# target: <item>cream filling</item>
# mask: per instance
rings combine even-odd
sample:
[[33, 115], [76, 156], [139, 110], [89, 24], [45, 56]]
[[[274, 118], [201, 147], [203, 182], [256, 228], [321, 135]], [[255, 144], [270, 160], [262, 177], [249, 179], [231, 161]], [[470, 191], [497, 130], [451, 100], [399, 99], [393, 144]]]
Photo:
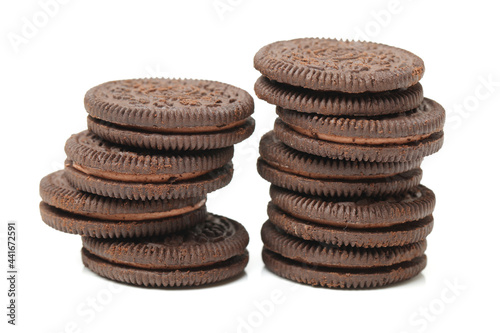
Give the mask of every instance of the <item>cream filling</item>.
[[288, 124], [293, 130], [302, 134], [310, 137], [332, 142], [348, 144], [372, 145], [395, 144], [404, 144], [410, 142], [422, 140], [429, 137], [434, 133], [420, 135], [416, 135], [397, 138], [372, 138], [350, 137], [328, 134], [319, 133], [310, 131], [297, 126]]
[[143, 221], [148, 220], [161, 219], [181, 215], [191, 212], [200, 208], [206, 203], [206, 199], [204, 199], [194, 205], [170, 210], [166, 211], [147, 213], [131, 213], [111, 214], [89, 213], [84, 213], [78, 212], [77, 214], [103, 220], [120, 221]]
[[74, 163], [71, 166], [75, 169], [85, 174], [101, 178], [112, 180], [127, 182], [138, 182], [157, 183], [166, 182], [172, 179], [181, 180], [185, 180], [195, 178], [203, 175], [211, 171], [205, 171], [188, 173], [178, 174], [144, 174], [146, 175], [138, 174], [130, 174], [120, 173], [112, 171], [108, 171], [87, 167]]
[[332, 180], [338, 179], [343, 180], [350, 180], [373, 179], [380, 179], [397, 175], [397, 173], [378, 175], [363, 175], [359, 176], [353, 175], [330, 175], [332, 176], [321, 174], [313, 173], [302, 171], [293, 170], [267, 161], [264, 161], [273, 167], [279, 170], [293, 174], [315, 179]]
[[142, 126], [124, 125], [120, 125], [121, 127], [133, 129], [138, 130], [144, 130], [150, 132], [168, 134], [177, 134], [175, 133], [184, 134], [188, 134], [210, 132], [216, 132], [225, 130], [240, 126], [244, 124], [248, 119], [244, 119], [237, 122], [222, 126], [204, 126], [188, 127], [168, 128], [154, 127]]

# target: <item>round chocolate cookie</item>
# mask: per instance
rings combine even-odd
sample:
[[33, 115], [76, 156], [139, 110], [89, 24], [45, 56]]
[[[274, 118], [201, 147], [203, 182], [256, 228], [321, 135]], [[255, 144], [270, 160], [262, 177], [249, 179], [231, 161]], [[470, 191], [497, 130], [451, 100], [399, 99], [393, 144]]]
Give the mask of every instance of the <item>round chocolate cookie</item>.
[[259, 149], [261, 157], [269, 164], [284, 171], [310, 178], [323, 180], [334, 179], [343, 179], [348, 180], [385, 178], [419, 168], [422, 161], [421, 159], [399, 162], [373, 162], [342, 160], [322, 157], [305, 153], [294, 149], [282, 143], [276, 136], [274, 131], [270, 131], [261, 138]]
[[160, 236], [123, 240], [101, 239], [82, 237], [84, 264], [95, 273], [114, 280], [135, 284], [149, 286], [188, 286], [216, 282], [236, 275], [242, 272], [248, 260], [248, 255], [245, 249], [249, 240], [248, 234], [243, 226], [236, 221], [220, 216], [208, 214], [205, 221], [191, 228], [177, 233]]
[[417, 83], [422, 77], [424, 73], [424, 63], [419, 57], [405, 50], [377, 43], [314, 38], [302, 38], [292, 40], [275, 42], [260, 49], [254, 57], [254, 67], [269, 79], [291, 85], [315, 90], [336, 91], [351, 93], [376, 92], [407, 88]]
[[312, 178], [288, 172], [284, 170], [267, 163], [264, 159], [259, 158], [257, 164], [258, 173], [265, 179], [274, 185], [304, 194], [330, 197], [331, 196], [376, 196], [402, 193], [418, 185], [422, 177], [422, 171], [420, 168], [384, 178], [348, 180], [350, 179], [322, 179]]
[[155, 200], [128, 200], [105, 197], [76, 190], [69, 183], [64, 175], [64, 171], [57, 171], [43, 178], [40, 184], [40, 194], [44, 202], [49, 205], [71, 213], [105, 221], [118, 221], [122, 222], [133, 221], [157, 220], [185, 214], [198, 209], [204, 206], [206, 200], [206, 196], [187, 198], [183, 199]]
[[388, 266], [411, 260], [424, 254], [426, 247], [426, 241], [424, 240], [417, 243], [407, 244], [403, 246], [369, 248], [365, 248], [346, 246], [337, 246], [329, 244], [323, 244], [313, 241], [307, 241], [287, 234], [269, 222], [265, 222], [261, 231], [262, 240], [265, 248], [286, 258], [306, 264], [326, 267], [347, 268], [370, 268], [375, 267]]
[[434, 133], [422, 140], [409, 142], [402, 144], [390, 144], [364, 145], [348, 143], [341, 143], [322, 140], [305, 135], [296, 131], [291, 128], [278, 118], [275, 123], [274, 130], [276, 137], [288, 146], [300, 151], [319, 156], [340, 159], [374, 162], [403, 162], [419, 160], [438, 151], [442, 147], [444, 139], [443, 131]]
[[208, 193], [212, 192], [225, 186], [231, 181], [233, 173], [232, 162], [223, 167], [209, 172], [198, 177], [177, 182], [153, 183], [129, 182], [102, 178], [90, 175], [80, 171], [74, 168], [71, 161], [67, 161], [65, 168], [65, 176], [71, 185], [78, 190], [109, 197], [132, 200], [150, 200], [175, 199], [204, 196]]
[[442, 106], [432, 100], [426, 98], [416, 109], [397, 114], [366, 118], [362, 117], [342, 117], [307, 114], [277, 107], [277, 113], [281, 120], [295, 131], [310, 137], [332, 142], [341, 143], [367, 145], [404, 144], [411, 142], [424, 140], [433, 134], [443, 130], [445, 119], [445, 111]]
[[78, 189], [101, 195], [125, 199], [153, 199], [176, 198], [200, 196], [220, 188], [228, 184], [232, 176], [232, 169], [229, 164], [233, 156], [234, 148], [230, 147], [215, 150], [162, 153], [125, 147], [107, 142], [89, 131], [84, 131], [70, 137], [66, 144], [65, 150], [68, 156], [66, 176], [71, 184]]
[[422, 185], [413, 188], [402, 194], [379, 197], [328, 198], [304, 195], [284, 189], [272, 185], [270, 189], [271, 200], [277, 207], [296, 218], [324, 225], [351, 228], [374, 228], [387, 227], [407, 222], [420, 220], [432, 214], [435, 204], [435, 195], [431, 190]]
[[423, 89], [420, 83], [413, 85], [406, 89], [401, 89], [371, 93], [348, 94], [337, 92], [318, 91], [289, 85], [270, 80], [262, 75], [255, 83], [254, 88], [257, 97], [281, 108], [295, 110], [301, 112], [327, 115], [376, 116], [404, 112], [417, 108], [422, 102], [424, 98], [423, 93]]
[[89, 116], [87, 120], [89, 130], [106, 140], [117, 144], [145, 149], [164, 150], [205, 150], [229, 147], [246, 139], [253, 133], [255, 126], [255, 122], [253, 118], [247, 118], [242, 125], [215, 132], [186, 133], [170, 134], [158, 133], [142, 131], [114, 124], [94, 118]]
[[428, 259], [423, 255], [412, 260], [390, 266], [371, 268], [363, 268], [353, 269], [337, 268], [309, 265], [286, 258], [268, 250], [264, 249], [262, 253], [263, 260], [267, 268], [272, 272], [284, 278], [308, 285], [335, 288], [375, 288], [384, 286], [407, 280], [419, 274], [425, 267]]
[[234, 257], [226, 261], [208, 266], [202, 266], [194, 268], [171, 270], [151, 270], [131, 267], [124, 265], [110, 263], [92, 254], [88, 251], [82, 248], [82, 261], [85, 267], [97, 274], [108, 279], [128, 284], [149, 287], [185, 287], [206, 285], [228, 280], [239, 276], [244, 270], [248, 263], [249, 257], [247, 251], [242, 255]]
[[273, 204], [269, 203], [267, 212], [269, 217], [269, 222], [285, 232], [291, 235], [305, 240], [341, 246], [370, 247], [385, 247], [400, 246], [423, 241], [432, 230], [433, 226], [433, 217], [430, 215], [418, 221], [413, 221], [382, 228], [373, 228], [365, 229], [338, 227], [323, 225], [296, 218], [286, 213]]
[[86, 93], [84, 101], [86, 110], [92, 117], [112, 123], [153, 132], [168, 133], [185, 133], [216, 132], [243, 125], [248, 117], [253, 113], [254, 107], [253, 99], [246, 91], [230, 85], [213, 81], [185, 79], [166, 79], [155, 78], [151, 79], [139, 79], [112, 81], [97, 86], [91, 89]]
[[145, 237], [175, 232], [192, 227], [205, 220], [206, 212], [206, 207], [205, 205], [195, 210], [181, 215], [164, 218], [140, 221], [127, 221], [105, 220], [74, 214], [41, 202], [40, 205], [40, 211], [42, 219], [46, 224], [55, 229], [67, 233], [99, 238], [118, 238]]
[[207, 151], [185, 152], [173, 152], [165, 153], [122, 146], [110, 143], [88, 131], [83, 131], [70, 137], [66, 142], [65, 151], [69, 159], [73, 162], [72, 166], [81, 171], [98, 177], [123, 181], [160, 183], [174, 180], [191, 179], [222, 167], [231, 161], [234, 151], [233, 147]]

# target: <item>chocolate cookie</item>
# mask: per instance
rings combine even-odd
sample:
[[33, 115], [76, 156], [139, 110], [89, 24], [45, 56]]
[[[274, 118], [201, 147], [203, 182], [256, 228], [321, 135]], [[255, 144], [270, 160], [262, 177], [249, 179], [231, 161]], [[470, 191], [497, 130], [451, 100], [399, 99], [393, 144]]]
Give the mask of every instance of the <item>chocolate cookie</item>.
[[150, 287], [183, 287], [207, 285], [237, 277], [243, 272], [248, 262], [249, 257], [247, 252], [240, 256], [236, 256], [226, 261], [208, 266], [202, 266], [194, 268], [171, 270], [150, 270], [131, 267], [125, 265], [115, 264], [111, 263], [91, 254], [90, 252], [82, 248], [82, 260], [84, 265], [93, 272], [108, 279], [134, 285]]
[[284, 278], [305, 284], [333, 288], [375, 288], [407, 280], [419, 274], [426, 267], [427, 259], [425, 255], [418, 257], [413, 260], [390, 266], [373, 268], [362, 268], [354, 269], [336, 268], [316, 266], [304, 264], [284, 257], [265, 249], [261, 252], [263, 260], [267, 268], [274, 273]]
[[205, 205], [195, 210], [181, 215], [164, 218], [140, 221], [127, 221], [105, 220], [74, 214], [41, 202], [40, 205], [40, 211], [42, 219], [46, 224], [55, 229], [67, 233], [99, 238], [118, 238], [145, 237], [175, 232], [189, 228], [204, 221], [206, 216], [206, 209]]
[[229, 147], [246, 139], [253, 133], [255, 126], [255, 122], [253, 118], [247, 118], [242, 125], [224, 130], [213, 132], [167, 134], [142, 131], [114, 124], [94, 118], [89, 116], [87, 121], [89, 130], [106, 140], [117, 144], [136, 147], [145, 149], [164, 150], [205, 150]]
[[152, 132], [167, 133], [186, 133], [215, 132], [225, 130], [243, 125], [248, 117], [253, 113], [254, 105], [252, 97], [245, 91], [236, 87], [223, 83], [212, 81], [184, 79], [134, 79], [107, 82], [91, 89], [86, 93], [84, 101], [87, 112], [94, 118], [120, 125]]
[[443, 131], [445, 119], [445, 111], [442, 106], [432, 100], [425, 98], [423, 102], [415, 109], [402, 113], [368, 118], [362, 117], [342, 117], [307, 114], [277, 107], [277, 113], [281, 120], [295, 131], [308, 136], [322, 140], [340, 143], [367, 145], [404, 144], [411, 142], [424, 140], [433, 134]]
[[421, 159], [436, 152], [442, 147], [444, 139], [444, 135], [442, 131], [433, 134], [422, 140], [409, 142], [402, 144], [391, 144], [365, 145], [344, 143], [340, 143], [313, 138], [293, 130], [280, 119], [276, 119], [274, 130], [276, 137], [288, 146], [307, 153], [319, 156], [332, 158], [373, 162], [403, 162]]
[[403, 246], [369, 248], [365, 248], [346, 246], [337, 246], [329, 244], [322, 244], [317, 242], [304, 240], [287, 234], [269, 222], [265, 222], [261, 231], [261, 235], [264, 247], [273, 252], [292, 260], [311, 265], [317, 265], [325, 267], [348, 268], [368, 268], [384, 266], [388, 266], [411, 260], [424, 254], [426, 247], [426, 241], [424, 240], [417, 243], [407, 244]]
[[205, 221], [192, 228], [170, 235], [124, 240], [106, 240], [83, 237], [83, 259], [85, 266], [101, 276], [122, 282], [147, 286], [165, 287], [201, 285], [227, 279], [242, 272], [248, 260], [248, 255], [245, 249], [249, 240], [248, 234], [242, 225], [230, 219], [212, 214], [208, 214]]
[[420, 220], [394, 225], [389, 227], [364, 229], [328, 226], [296, 218], [286, 213], [273, 204], [269, 203], [267, 212], [269, 217], [269, 222], [291, 235], [302, 239], [340, 246], [373, 247], [385, 247], [400, 246], [423, 241], [432, 230], [433, 226], [433, 219], [432, 214]]
[[423, 185], [419, 185], [401, 194], [381, 197], [327, 198], [304, 195], [274, 186], [270, 187], [271, 202], [282, 210], [294, 217], [324, 225], [352, 228], [374, 228], [387, 227], [407, 222], [420, 220], [432, 214], [435, 204], [435, 198], [434, 193]]
[[132, 200], [151, 200], [174, 199], [203, 196], [227, 185], [231, 181], [233, 173], [232, 163], [229, 163], [224, 167], [214, 170], [195, 178], [178, 182], [154, 183], [130, 182], [102, 178], [93, 176], [80, 171], [74, 168], [71, 161], [66, 161], [65, 176], [74, 188], [83, 191], [109, 197]]
[[375, 93], [370, 93], [348, 94], [337, 92], [318, 91], [289, 85], [270, 80], [262, 75], [254, 84], [254, 89], [257, 96], [271, 104], [276, 105], [282, 108], [294, 110], [301, 112], [328, 115], [375, 116], [398, 113], [408, 111], [416, 108], [423, 102], [423, 89], [420, 83], [413, 85], [406, 89], [400, 89]]
[[360, 179], [354, 180], [329, 178], [331, 179], [323, 179], [311, 178], [289, 172], [269, 164], [261, 158], [258, 158], [257, 169], [261, 177], [265, 179], [274, 185], [294, 191], [310, 195], [327, 196], [376, 196], [402, 193], [418, 185], [422, 177], [422, 171], [420, 168], [396, 175], [384, 178], [368, 179]]
[[344, 160], [327, 158], [309, 154], [296, 150], [284, 144], [278, 139], [273, 131], [264, 135], [260, 142], [259, 151], [262, 158], [269, 164], [284, 171], [306, 177], [324, 180], [333, 179], [343, 179], [347, 180], [366, 179], [376, 179], [389, 177], [412, 170], [418, 169], [423, 159], [412, 160], [401, 162], [369, 162]]
[[89, 218], [107, 221], [115, 221], [126, 222], [131, 221], [162, 220], [168, 218], [185, 214], [196, 210], [204, 206], [206, 200], [206, 196], [187, 198], [183, 199], [169, 200], [127, 200], [104, 197], [80, 191], [72, 187], [64, 176], [64, 171], [58, 171], [47, 176], [42, 179], [40, 185], [40, 194], [44, 202], [49, 205], [73, 214], [82, 215]]
[[232, 169], [229, 164], [235, 148], [231, 147], [214, 150], [187, 152], [176, 152], [164, 153], [128, 148], [107, 142], [89, 131], [84, 131], [70, 137], [66, 144], [65, 150], [68, 156], [66, 177], [75, 188], [96, 194], [125, 199], [154, 199], [175, 198], [204, 195], [228, 184], [232, 176]]
[[349, 93], [376, 92], [407, 88], [417, 83], [422, 77], [424, 73], [424, 63], [419, 57], [405, 50], [377, 43], [314, 38], [302, 38], [286, 41], [279, 41], [265, 46], [258, 51], [254, 58], [254, 67], [269, 79], [287, 84], [316, 90], [337, 91]]

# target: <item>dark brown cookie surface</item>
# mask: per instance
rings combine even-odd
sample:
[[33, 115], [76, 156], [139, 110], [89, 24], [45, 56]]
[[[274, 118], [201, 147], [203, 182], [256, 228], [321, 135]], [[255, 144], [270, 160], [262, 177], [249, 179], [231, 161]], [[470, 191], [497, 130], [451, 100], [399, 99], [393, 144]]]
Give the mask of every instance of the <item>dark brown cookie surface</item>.
[[128, 200], [105, 197], [76, 190], [69, 183], [64, 175], [64, 171], [59, 171], [48, 175], [41, 180], [40, 187], [40, 194], [43, 201], [49, 205], [74, 214], [81, 215], [95, 219], [100, 219], [108, 221], [140, 221], [162, 219], [188, 213], [204, 206], [206, 200], [206, 196], [172, 200]]
[[260, 142], [259, 151], [262, 158], [268, 163], [282, 170], [309, 178], [324, 179], [352, 179], [384, 178], [419, 168], [422, 159], [400, 162], [390, 162], [384, 163], [343, 160], [322, 157], [305, 153], [294, 149], [284, 144], [278, 139], [273, 131], [264, 135]]
[[255, 122], [253, 118], [247, 118], [242, 125], [227, 129], [215, 132], [186, 133], [170, 134], [157, 133], [138, 130], [117, 125], [97, 119], [93, 118], [89, 116], [87, 121], [89, 130], [106, 140], [117, 144], [145, 149], [162, 150], [208, 150], [229, 147], [246, 139], [253, 133], [255, 126]]
[[85, 266], [95, 273], [108, 279], [129, 284], [148, 287], [186, 287], [206, 285], [230, 279], [239, 275], [243, 272], [248, 262], [249, 257], [247, 252], [240, 256], [237, 256], [223, 262], [211, 265], [194, 268], [171, 270], [152, 270], [144, 269], [111, 263], [100, 258], [92, 254], [83, 248], [82, 251], [82, 260]]
[[328, 115], [374, 116], [404, 112], [418, 107], [424, 99], [422, 85], [418, 83], [406, 89], [402, 89], [372, 93], [349, 94], [333, 92], [318, 91], [289, 85], [270, 80], [262, 75], [256, 82], [254, 88], [257, 97], [281, 108], [295, 110], [301, 112]]
[[407, 51], [386, 45], [368, 42], [346, 41], [331, 39], [309, 38], [302, 38], [286, 41], [279, 41], [265, 46], [258, 51], [254, 58], [254, 67], [269, 79], [295, 86], [318, 90], [348, 92], [346, 93], [378, 92], [410, 87], [418, 82], [424, 74], [424, 63], [419, 57]]
[[273, 252], [292, 260], [311, 265], [317, 265], [325, 267], [348, 268], [370, 268], [375, 267], [388, 266], [411, 260], [424, 254], [426, 247], [426, 241], [399, 246], [391, 247], [365, 248], [346, 246], [338, 246], [326, 244], [321, 244], [314, 241], [307, 241], [287, 234], [269, 222], [265, 222], [261, 231], [261, 235], [264, 247]]
[[260, 157], [257, 163], [257, 169], [261, 177], [265, 179], [274, 185], [293, 191], [310, 195], [327, 196], [327, 197], [336, 196], [352, 197], [353, 196], [377, 196], [402, 193], [418, 185], [422, 177], [422, 171], [420, 168], [392, 176], [382, 178], [370, 179], [358, 179], [354, 180], [346, 179], [321, 179], [311, 178], [291, 173], [269, 164]]
[[184, 180], [159, 183], [126, 182], [115, 180], [111, 180], [90, 175], [80, 171], [72, 167], [71, 162], [67, 162], [65, 169], [65, 176], [70, 184], [76, 189], [82, 191], [113, 198], [133, 200], [152, 200], [175, 199], [206, 196], [209, 193], [226, 186], [231, 181], [233, 173], [233, 168], [231, 163], [221, 168], [214, 170], [195, 178]]
[[419, 160], [438, 151], [442, 147], [444, 139], [444, 135], [442, 131], [433, 134], [423, 140], [410, 142], [405, 144], [390, 144], [364, 145], [341, 143], [334, 142], [316, 139], [293, 130], [280, 119], [276, 119], [274, 130], [276, 137], [285, 144], [297, 150], [319, 156], [330, 158], [374, 162], [401, 162]]
[[224, 217], [211, 214], [207, 214], [205, 221], [183, 231], [177, 233], [145, 238], [139, 238], [127, 240], [99, 239], [86, 237], [82, 238], [84, 249], [103, 259], [111, 262], [129, 266], [151, 269], [177, 269], [191, 267], [197, 267], [225, 261], [236, 256], [243, 255], [249, 240], [248, 234], [243, 226], [235, 221]]
[[416, 109], [397, 114], [366, 118], [362, 117], [328, 116], [307, 114], [277, 107], [277, 113], [281, 120], [296, 131], [313, 138], [340, 143], [376, 145], [381, 144], [404, 144], [410, 142], [423, 140], [432, 134], [443, 130], [445, 119], [445, 111], [442, 106], [432, 100], [426, 98]]
[[253, 113], [254, 106], [252, 97], [245, 91], [236, 87], [223, 83], [212, 81], [184, 79], [133, 79], [108, 82], [97, 86], [89, 90], [85, 96], [85, 107], [88, 113], [93, 117], [113, 123], [148, 129], [152, 131], [156, 131], [173, 133], [178, 132], [217, 131], [240, 125]]
[[205, 220], [206, 212], [206, 207], [203, 206], [193, 211], [181, 215], [158, 219], [139, 221], [122, 221], [98, 219], [70, 213], [41, 202], [40, 205], [40, 211], [42, 219], [46, 224], [55, 229], [67, 233], [99, 238], [118, 238], [145, 237], [175, 232], [189, 228]]
[[425, 255], [412, 260], [391, 266], [366, 269], [348, 269], [324, 267], [309, 265], [288, 259], [281, 256], [268, 250], [264, 249], [262, 253], [263, 260], [267, 268], [272, 272], [284, 278], [308, 285], [335, 288], [376, 288], [406, 280], [416, 276], [426, 267], [427, 259]]
[[407, 222], [420, 220], [432, 214], [435, 204], [435, 194], [423, 185], [419, 185], [403, 194], [372, 198], [368, 197], [348, 198], [326, 198], [304, 195], [274, 186], [270, 188], [271, 202], [285, 212], [297, 218], [325, 225], [352, 228], [373, 228], [386, 227]]
[[174, 182], [190, 179], [201, 176], [213, 170], [223, 167], [231, 161], [234, 151], [233, 147], [204, 151], [176, 152], [163, 153], [156, 151], [150, 151], [125, 147], [110, 143], [87, 130], [70, 137], [66, 143], [65, 150], [68, 157], [72, 162], [72, 167], [84, 173], [101, 178], [126, 182], [140, 182], [151, 183]]
[[296, 218], [286, 213], [273, 204], [269, 203], [267, 212], [269, 217], [269, 222], [275, 225], [285, 232], [291, 235], [302, 239], [340, 246], [373, 247], [382, 247], [401, 246], [407, 244], [420, 242], [425, 239], [432, 230], [433, 226], [433, 217], [429, 216], [417, 221], [408, 222], [383, 228], [356, 229], [352, 228], [330, 226], [319, 224]]

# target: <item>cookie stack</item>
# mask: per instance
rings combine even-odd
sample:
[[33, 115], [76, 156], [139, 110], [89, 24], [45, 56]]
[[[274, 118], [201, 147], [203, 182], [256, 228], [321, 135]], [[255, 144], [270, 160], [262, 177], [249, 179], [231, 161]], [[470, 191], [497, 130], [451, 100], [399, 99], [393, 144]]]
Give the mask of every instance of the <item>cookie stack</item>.
[[249, 238], [244, 226], [230, 219], [206, 212], [206, 194], [228, 185], [234, 172], [231, 163], [235, 144], [249, 137], [256, 126], [251, 116], [254, 106], [252, 97], [244, 90], [225, 84], [211, 81], [172, 79], [142, 79], [107, 82], [89, 90], [85, 97], [85, 107], [88, 113], [88, 130], [69, 137], [65, 147], [67, 157], [65, 169], [51, 174], [42, 179], [40, 186], [41, 202], [40, 209], [43, 222], [58, 230], [83, 236], [82, 258], [84, 265], [96, 273], [110, 279], [132, 284], [157, 287], [202, 285], [227, 279], [242, 273], [248, 261], [247, 245]]
[[434, 101], [423, 97], [422, 87], [418, 82], [424, 74], [424, 62], [412, 53], [382, 44], [314, 38], [307, 38], [273, 43], [264, 47], [255, 55], [253, 66], [263, 74], [254, 85], [258, 97], [276, 106], [278, 117], [273, 130], [262, 137], [258, 165], [259, 174], [271, 183], [268, 211], [269, 219], [262, 227], [263, 259], [268, 269], [280, 276], [310, 285], [339, 288], [370, 288], [391, 284], [416, 276], [426, 266], [426, 236], [432, 231], [435, 196], [431, 190], [420, 184], [422, 173], [420, 166], [423, 158], [438, 151], [443, 143], [444, 109]]

